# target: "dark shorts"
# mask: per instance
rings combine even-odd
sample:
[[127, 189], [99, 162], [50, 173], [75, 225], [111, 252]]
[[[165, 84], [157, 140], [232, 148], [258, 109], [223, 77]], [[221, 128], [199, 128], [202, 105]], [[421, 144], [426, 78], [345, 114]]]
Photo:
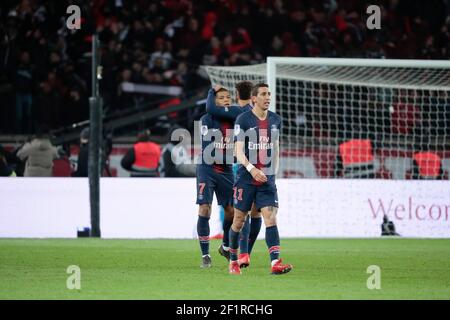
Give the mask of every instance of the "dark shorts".
[[218, 205], [225, 207], [233, 204], [233, 187], [234, 179], [232, 171], [220, 172], [215, 171], [212, 167], [204, 166], [197, 166], [197, 199], [196, 204], [202, 205], [203, 204], [212, 204], [214, 192], [216, 195]]
[[273, 183], [267, 183], [257, 186], [250, 183], [237, 180], [235, 183], [233, 190], [234, 192], [234, 207], [244, 212], [250, 211], [253, 203], [255, 203], [256, 209], [259, 210], [262, 208], [271, 206], [274, 207], [278, 207], [278, 198], [276, 185]]

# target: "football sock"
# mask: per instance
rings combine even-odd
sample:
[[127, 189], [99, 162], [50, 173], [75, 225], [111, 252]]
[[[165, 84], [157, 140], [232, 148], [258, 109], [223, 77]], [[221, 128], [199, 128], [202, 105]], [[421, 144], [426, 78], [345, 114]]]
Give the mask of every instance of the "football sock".
[[203, 256], [209, 254], [209, 237], [210, 233], [209, 218], [200, 216], [198, 216], [197, 227], [198, 238], [199, 240], [200, 246], [202, 253]]
[[271, 261], [272, 261], [279, 258], [280, 244], [280, 242], [278, 230], [277, 225], [266, 228], [266, 243], [269, 250], [270, 257]]
[[239, 242], [240, 253], [242, 254], [245, 253], [249, 253], [249, 243], [250, 223], [250, 216], [247, 216], [243, 227], [240, 233]]
[[232, 224], [232, 220], [226, 220], [226, 218], [223, 222], [223, 241], [222, 243], [224, 248], [230, 246], [229, 243], [229, 231], [231, 227]]
[[230, 261], [234, 261], [238, 260], [238, 256], [239, 240], [239, 232], [235, 232], [231, 226], [229, 233], [230, 243]]
[[251, 254], [253, 247], [258, 236], [260, 231], [262, 222], [262, 218], [260, 217], [256, 218], [251, 218], [250, 228], [250, 232], [248, 240], [248, 253]]

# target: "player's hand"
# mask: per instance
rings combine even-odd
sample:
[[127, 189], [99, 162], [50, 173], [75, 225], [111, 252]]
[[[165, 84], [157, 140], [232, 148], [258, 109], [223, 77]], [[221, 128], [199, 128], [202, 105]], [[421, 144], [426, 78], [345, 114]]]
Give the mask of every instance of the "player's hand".
[[251, 173], [252, 177], [258, 182], [264, 183], [267, 182], [267, 178], [265, 174], [260, 170], [256, 168], [253, 168], [250, 173]]
[[222, 88], [224, 87], [218, 84], [216, 86], [215, 84], [213, 88], [216, 93], [218, 92], [216, 91], [218, 91]]

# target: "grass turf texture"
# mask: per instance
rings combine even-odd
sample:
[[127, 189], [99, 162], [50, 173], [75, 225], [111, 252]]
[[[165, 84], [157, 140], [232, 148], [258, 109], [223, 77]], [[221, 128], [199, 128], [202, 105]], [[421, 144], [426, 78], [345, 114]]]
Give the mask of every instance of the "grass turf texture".
[[[129, 240], [67, 239], [44, 240], [0, 239], [0, 299], [287, 299], [450, 299], [450, 240], [373, 239], [282, 239], [282, 256], [285, 261], [294, 265], [293, 271], [284, 275], [270, 275], [268, 254], [264, 241], [257, 241], [249, 269], [243, 269], [242, 276], [232, 276], [227, 273], [227, 261], [216, 252], [220, 241], [211, 241], [211, 248], [213, 264], [212, 269], [199, 269], [201, 260], [198, 242], [194, 240]], [[78, 265], [81, 269], [81, 290], [70, 290], [66, 288], [67, 275], [66, 270], [69, 265]], [[369, 275], [366, 271], [369, 265], [378, 265], [381, 269], [381, 290], [369, 290], [366, 285]]]

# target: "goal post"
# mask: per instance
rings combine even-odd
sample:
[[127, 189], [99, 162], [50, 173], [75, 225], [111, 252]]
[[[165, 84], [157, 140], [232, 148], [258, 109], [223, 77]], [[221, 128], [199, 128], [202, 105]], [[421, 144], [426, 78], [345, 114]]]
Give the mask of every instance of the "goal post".
[[[419, 60], [397, 59], [361, 59], [339, 58], [308, 58], [286, 57], [267, 57], [266, 79], [269, 86], [274, 94], [271, 103], [271, 111], [276, 111], [276, 98], [277, 78], [293, 78], [297, 77], [306, 81], [329, 82], [333, 82], [339, 84], [348, 84], [371, 85], [375, 87], [384, 87], [389, 84], [384, 82], [390, 76], [395, 80], [395, 72], [408, 69], [425, 72], [430, 72], [434, 75], [442, 76], [436, 78], [432, 83], [428, 83], [419, 79], [411, 79], [392, 84], [398, 88], [432, 90], [449, 90], [450, 84], [450, 61], [446, 60]], [[359, 77], [349, 76], [347, 72], [340, 73], [340, 71], [345, 71], [349, 68], [360, 68], [363, 72], [365, 68], [373, 69], [378, 77], [371, 79], [369, 74], [366, 79]], [[282, 70], [293, 66], [297, 68], [296, 73], [290, 75]], [[383, 69], [390, 69], [391, 73], [382, 72]], [[334, 76], [330, 69], [335, 71]], [[278, 66], [281, 70], [277, 71]], [[324, 68], [328, 68], [327, 72]]]
[[212, 86], [219, 84], [227, 88], [230, 92], [232, 99], [236, 99], [236, 91], [235, 86], [238, 82], [243, 81], [252, 81], [253, 83], [264, 82], [266, 81], [266, 70], [267, 66], [264, 62], [264, 64], [260, 64], [244, 66], [234, 66], [230, 67], [226, 66], [223, 67], [219, 66], [204, 66], [204, 70], [205, 70], [211, 82]]
[[231, 67], [223, 67], [209, 66], [205, 67], [212, 84], [222, 84], [234, 93], [234, 85], [240, 81], [267, 82], [272, 93], [270, 110], [277, 112], [282, 118], [281, 140], [283, 148], [281, 166], [281, 177], [326, 178], [342, 177], [337, 175], [336, 166], [340, 145], [349, 139], [370, 140], [374, 155], [373, 163], [377, 178], [406, 179], [411, 177], [413, 155], [420, 151], [430, 151], [438, 153], [447, 179], [450, 173], [450, 61], [323, 58], [267, 57], [267, 64]]

